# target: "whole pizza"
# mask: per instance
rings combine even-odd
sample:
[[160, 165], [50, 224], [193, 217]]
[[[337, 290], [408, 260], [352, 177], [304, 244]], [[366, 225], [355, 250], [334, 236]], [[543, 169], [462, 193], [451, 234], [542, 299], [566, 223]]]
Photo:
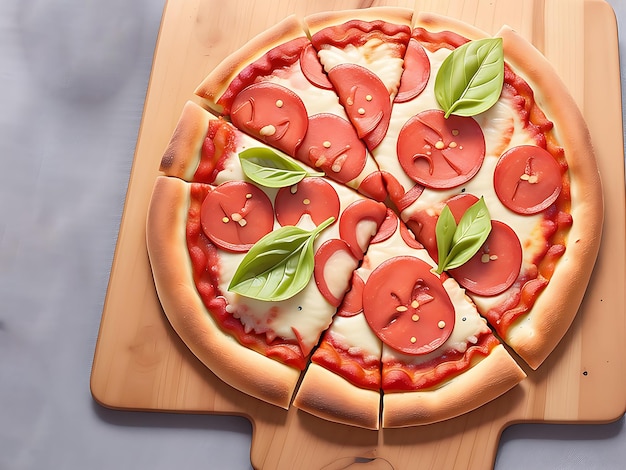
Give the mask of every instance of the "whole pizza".
[[587, 128], [574, 101], [544, 56], [507, 26], [492, 37], [467, 24], [448, 18], [400, 8], [381, 7], [286, 18], [224, 59], [197, 87], [195, 100], [186, 103], [162, 160], [147, 217], [147, 246], [157, 292], [167, 319], [187, 346], [220, 379], [248, 395], [286, 409], [292, 406], [326, 420], [372, 429], [421, 425], [448, 419], [470, 411], [506, 393], [542, 364], [565, 334], [575, 316], [591, 274], [599, 246], [603, 208], [601, 185]]

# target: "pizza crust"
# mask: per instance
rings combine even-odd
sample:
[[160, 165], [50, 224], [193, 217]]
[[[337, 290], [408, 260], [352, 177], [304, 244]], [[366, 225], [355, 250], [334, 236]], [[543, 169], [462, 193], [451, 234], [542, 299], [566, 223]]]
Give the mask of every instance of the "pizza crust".
[[351, 20], [375, 21], [380, 20], [396, 24], [411, 26], [411, 22], [413, 14], [413, 10], [401, 7], [396, 7], [382, 6], [363, 9], [357, 9], [337, 11], [329, 11], [308, 15], [304, 20], [310, 36], [312, 36], [321, 30], [325, 28], [339, 25]]
[[352, 384], [340, 376], [317, 364], [311, 363], [306, 371], [302, 382], [295, 397], [293, 404], [297, 408], [324, 419], [339, 423], [357, 426], [374, 430], [379, 429], [380, 392], [361, 388]]
[[177, 178], [161, 176], [156, 180], [148, 213], [147, 224], [147, 244], [154, 280], [163, 309], [173, 328], [196, 357], [223, 381], [242, 392], [283, 408], [287, 409], [300, 375], [300, 371], [262, 355], [238, 343], [236, 339], [221, 330], [203, 304], [195, 288], [185, 235], [189, 195], [189, 185]]
[[490, 36], [486, 32], [463, 21], [429, 12], [419, 12], [414, 17], [414, 27], [421, 27], [431, 32], [451, 31], [468, 39], [473, 40], [485, 38]]
[[386, 393], [383, 396], [382, 427], [404, 427], [429, 424], [452, 418], [473, 410], [493, 400], [511, 389], [527, 376], [501, 344], [493, 348], [490, 354], [472, 367], [438, 388], [425, 391]]
[[272, 48], [297, 38], [306, 37], [302, 23], [295, 15], [291, 15], [275, 25], [256, 36], [232, 53], [216, 66], [194, 91], [210, 109], [218, 114], [222, 114], [224, 110], [217, 102], [228, 88], [235, 77], [247, 66], [260, 58]]
[[206, 136], [209, 124], [210, 116], [205, 110], [195, 103], [188, 101], [184, 106], [181, 115], [162, 158], [160, 166], [160, 170], [170, 176], [174, 176], [182, 179], [186, 181], [191, 181], [196, 170], [200, 162], [202, 145]]
[[536, 48], [510, 28], [504, 27], [497, 36], [502, 37], [506, 60], [513, 66], [518, 74], [528, 82], [535, 94], [535, 98], [539, 106], [553, 123], [559, 144], [564, 148], [568, 164], [571, 189], [571, 212], [573, 223], [567, 238], [566, 251], [558, 263], [549, 284], [537, 299], [531, 312], [511, 327], [504, 339], [533, 369], [538, 368], [565, 335], [576, 315], [592, 273], [601, 240], [604, 208], [602, 186], [590, 135], [583, 117], [575, 101], [550, 63]]

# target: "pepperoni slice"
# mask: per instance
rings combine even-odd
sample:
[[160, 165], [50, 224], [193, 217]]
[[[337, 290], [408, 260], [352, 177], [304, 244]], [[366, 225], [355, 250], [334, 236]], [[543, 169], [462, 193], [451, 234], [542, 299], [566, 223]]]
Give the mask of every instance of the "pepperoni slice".
[[350, 290], [348, 292], [345, 296], [336, 314], [340, 316], [347, 317], [355, 316], [363, 311], [363, 292], [365, 283], [358, 273], [354, 272], [352, 278]]
[[330, 80], [334, 85], [342, 103], [350, 120], [355, 127], [359, 138], [363, 139], [370, 150], [376, 147], [383, 139], [388, 129], [391, 113], [391, 104], [388, 90], [378, 76], [367, 69], [355, 64], [347, 63], [334, 66], [328, 74]]
[[380, 202], [385, 201], [388, 195], [382, 171], [374, 171], [368, 175], [362, 180], [357, 189], [362, 194]]
[[267, 196], [262, 190], [250, 183], [243, 181], [231, 181], [222, 184], [208, 194], [202, 204], [201, 211], [201, 222], [204, 232], [210, 240], [223, 249], [236, 252], [246, 252], [261, 238], [273, 230], [274, 222], [274, 214], [271, 202]]
[[529, 145], [524, 145], [509, 149], [499, 159], [494, 172], [494, 185], [497, 196], [506, 207], [517, 213], [525, 215], [541, 212], [555, 202], [562, 189], [562, 178], [560, 166], [548, 151], [540, 147]]
[[317, 53], [311, 44], [307, 44], [302, 50], [300, 57], [300, 65], [304, 75], [310, 83], [320, 88], [329, 90], [332, 89], [332, 85], [324, 71], [321, 62], [319, 61]]
[[345, 241], [338, 239], [330, 239], [323, 243], [315, 253], [314, 270], [314, 277], [317, 287], [324, 298], [334, 307], [338, 307], [349, 285], [345, 284], [345, 290], [341, 291], [337, 287], [342, 285], [344, 281], [338, 282], [335, 275], [338, 271], [343, 273], [345, 270], [337, 269], [343, 267], [337, 263], [348, 265], [349, 272], [353, 272], [358, 267], [358, 261], [352, 254], [351, 249]]
[[406, 224], [401, 222], [399, 226], [400, 228], [400, 233], [402, 238], [406, 245], [412, 248], [417, 249], [424, 249], [424, 246], [418, 241], [416, 239], [414, 235], [408, 228]]
[[423, 186], [418, 184], [414, 185], [406, 192], [405, 189], [395, 176], [387, 172], [381, 172], [384, 182], [384, 184], [391, 200], [396, 206], [399, 212], [403, 211], [416, 201], [420, 196], [424, 190]]
[[485, 154], [485, 139], [479, 124], [471, 117], [464, 117], [452, 115], [446, 119], [443, 112], [439, 110], [427, 110], [409, 119], [400, 132], [397, 144], [397, 151], [399, 162], [407, 175], [415, 181], [427, 187], [439, 189], [456, 187], [470, 180], [480, 170]]
[[446, 204], [449, 208], [457, 224], [459, 223], [462, 217], [467, 210], [474, 204], [479, 201], [478, 197], [472, 194], [460, 194], [453, 197], [446, 201]]
[[362, 199], [354, 202], [347, 207], [341, 215], [339, 222], [339, 229], [340, 237], [347, 242], [351, 249], [354, 256], [358, 259], [362, 259], [371, 239], [375, 236], [385, 219], [388, 210], [384, 204], [366, 199]]
[[481, 248], [469, 261], [457, 268], [450, 270], [449, 273], [458, 283], [469, 291], [479, 295], [490, 296], [500, 294], [511, 286], [517, 278], [520, 272], [522, 261], [522, 248], [519, 239], [513, 230], [503, 222], [492, 220], [492, 231]]
[[419, 95], [425, 88], [429, 80], [431, 71], [430, 62], [423, 46], [415, 39], [410, 38], [404, 59], [404, 71], [402, 75], [398, 92], [393, 102], [400, 103], [410, 101]]
[[346, 183], [358, 176], [365, 166], [366, 160], [366, 147], [358, 137], [350, 122], [334, 114], [321, 113], [309, 117], [308, 129], [302, 144], [295, 155], [297, 159], [314, 167], [319, 168], [325, 172], [327, 176], [341, 183]]
[[[436, 234], [436, 226], [438, 215], [428, 210], [422, 210], [411, 215], [406, 223], [411, 229], [417, 238], [424, 246], [435, 261], [438, 261], [438, 256]], [[471, 194], [459, 194], [446, 201], [447, 204], [457, 224], [458, 224], [463, 215], [468, 208], [478, 201], [477, 197]]]
[[365, 285], [363, 296], [363, 310], [367, 321], [372, 329], [381, 340], [391, 347], [403, 353], [417, 355], [428, 354], [442, 345], [451, 334], [455, 323], [455, 309], [439, 278], [431, 272], [432, 267], [421, 259], [408, 256], [400, 256], [389, 259], [378, 266], [370, 275]]
[[303, 215], [308, 213], [315, 225], [319, 225], [330, 217], [339, 218], [340, 204], [339, 197], [333, 187], [327, 182], [320, 178], [314, 177], [309, 177], [304, 179], [297, 184], [290, 187], [281, 188], [276, 195], [275, 204], [275, 211], [277, 220], [282, 226], [291, 225], [297, 225]]
[[282, 86], [269, 82], [260, 82], [248, 86], [237, 95], [232, 106], [231, 120], [236, 127], [266, 143], [275, 147], [293, 156], [306, 134], [308, 123], [307, 111], [301, 99], [292, 91]]
[[388, 208], [385, 219], [380, 226], [375, 236], [371, 239], [370, 244], [380, 243], [388, 239], [395, 233], [398, 228], [398, 218], [392, 210]]

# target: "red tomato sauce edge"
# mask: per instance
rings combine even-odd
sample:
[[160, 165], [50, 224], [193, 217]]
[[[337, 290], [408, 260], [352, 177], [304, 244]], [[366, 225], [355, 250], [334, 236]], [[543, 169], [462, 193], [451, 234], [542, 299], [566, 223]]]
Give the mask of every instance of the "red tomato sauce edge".
[[230, 114], [232, 104], [236, 96], [244, 89], [248, 86], [256, 82], [258, 77], [263, 77], [272, 74], [276, 69], [289, 67], [299, 61], [301, 52], [309, 42], [308, 38], [303, 36], [279, 45], [270, 50], [259, 59], [245, 67], [234, 79], [224, 93], [218, 100], [218, 104], [222, 106], [225, 114]]
[[381, 380], [380, 373], [380, 363], [378, 360], [374, 361], [368, 361], [361, 355], [357, 355], [349, 352], [340, 342], [336, 340], [331, 332], [327, 332], [312, 357], [312, 362], [321, 366], [331, 371], [357, 386], [362, 388], [379, 391]]
[[500, 343], [490, 331], [479, 336], [477, 343], [469, 346], [464, 353], [453, 351], [428, 362], [418, 365], [408, 365], [401, 362], [393, 362], [383, 363], [382, 378], [382, 389], [386, 392], [394, 392], [428, 390], [439, 385], [443, 382], [469, 369], [476, 361], [489, 355], [492, 349]]

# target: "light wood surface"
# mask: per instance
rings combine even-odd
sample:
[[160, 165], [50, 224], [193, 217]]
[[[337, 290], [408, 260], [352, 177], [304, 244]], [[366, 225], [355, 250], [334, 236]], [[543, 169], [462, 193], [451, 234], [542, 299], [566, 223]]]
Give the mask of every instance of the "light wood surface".
[[[612, 8], [602, 0], [497, 0], [389, 1], [373, 2], [344, 0], [311, 2], [292, 0], [257, 0], [229, 2], [221, 0], [170, 0], [165, 8], [103, 313], [92, 369], [91, 388], [95, 401], [110, 408], [243, 415], [253, 422], [251, 460], [254, 467], [268, 469], [316, 468], [335, 469], [361, 466], [365, 459], [372, 459], [364, 468], [459, 469], [492, 467], [501, 430], [515, 422], [593, 423], [617, 420], [626, 410], [626, 319], [624, 287], [626, 283], [624, 167], [617, 30]], [[186, 100], [193, 99], [193, 90], [213, 66], [258, 33], [293, 12], [302, 15], [324, 10], [365, 7], [386, 4], [413, 7], [458, 18], [493, 34], [505, 23], [517, 30], [547, 56], [569, 88], [583, 112], [591, 132], [604, 185], [606, 210], [602, 244], [592, 279], [575, 322], [552, 355], [537, 371], [527, 370], [528, 378], [511, 392], [471, 413], [439, 424], [398, 430], [368, 431], [326, 422], [291, 408], [287, 412], [244, 395], [221, 382], [192, 355], [170, 327], [160, 307], [152, 279], [145, 244], [146, 212], [159, 161]]]

